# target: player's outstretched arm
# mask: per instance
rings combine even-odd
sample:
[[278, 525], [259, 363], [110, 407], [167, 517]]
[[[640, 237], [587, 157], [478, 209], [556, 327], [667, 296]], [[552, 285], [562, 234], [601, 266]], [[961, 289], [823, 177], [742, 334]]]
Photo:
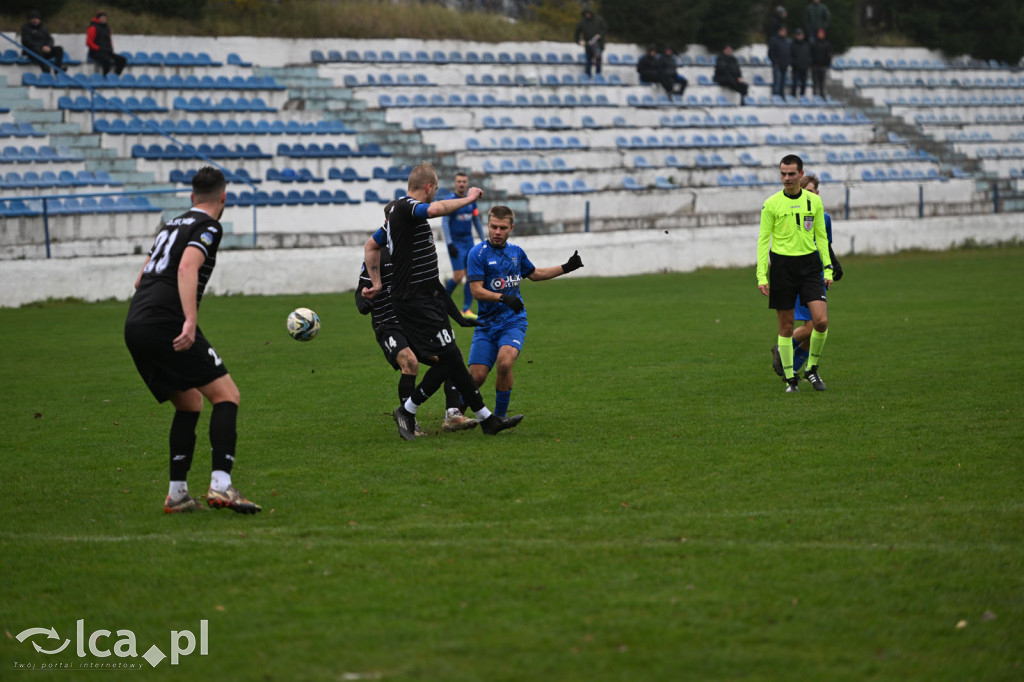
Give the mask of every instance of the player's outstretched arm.
[[465, 197], [448, 199], [433, 202], [428, 205], [427, 210], [427, 217], [432, 218], [446, 216], [480, 199], [483, 195], [483, 191], [479, 188], [475, 187], [470, 187]]
[[583, 267], [583, 263], [577, 249], [567, 262], [561, 265], [542, 268], [536, 268], [527, 278], [533, 281], [542, 281], [570, 273]]

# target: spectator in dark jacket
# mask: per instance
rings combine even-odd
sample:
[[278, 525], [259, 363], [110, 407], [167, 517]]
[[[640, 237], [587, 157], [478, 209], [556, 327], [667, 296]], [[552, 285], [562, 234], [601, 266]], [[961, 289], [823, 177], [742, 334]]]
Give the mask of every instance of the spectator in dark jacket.
[[650, 45], [646, 54], [639, 59], [637, 65], [637, 71], [641, 82], [659, 84], [663, 86], [667, 93], [671, 94], [672, 90], [672, 84], [665, 82], [664, 73], [661, 67], [661, 58], [655, 45]]
[[827, 72], [831, 65], [832, 57], [832, 49], [827, 37], [826, 30], [822, 28], [818, 30], [815, 42], [811, 44], [811, 67], [813, 86], [813, 94], [825, 97], [825, 82]]
[[107, 16], [104, 11], [100, 11], [95, 15], [86, 32], [86, 44], [89, 50], [88, 54], [89, 58], [101, 66], [105, 76], [113, 68], [116, 74], [121, 74], [127, 62], [126, 58], [114, 52], [112, 41], [112, 32], [107, 23]]
[[749, 85], [743, 80], [739, 64], [733, 53], [733, 49], [730, 45], [726, 45], [717, 57], [713, 79], [717, 84], [737, 92], [744, 97], [748, 94]]
[[587, 6], [582, 10], [582, 16], [574, 31], [574, 41], [585, 47], [586, 61], [585, 73], [590, 76], [592, 67], [596, 67], [596, 73], [601, 73], [602, 56], [604, 49], [607, 25], [604, 19]]
[[807, 74], [811, 63], [811, 49], [806, 40], [802, 29], [798, 28], [794, 32], [794, 37], [790, 47], [792, 78], [791, 93], [793, 97], [806, 95]]
[[826, 29], [830, 28], [831, 14], [827, 6], [821, 3], [821, 0], [810, 0], [805, 9], [804, 27], [807, 31], [809, 39], [812, 44], [816, 41], [818, 29]]
[[36, 10], [31, 10], [28, 15], [28, 21], [21, 27], [21, 44], [30, 51], [22, 53], [27, 57], [39, 65], [44, 73], [50, 73], [50, 67], [44, 59], [53, 63], [58, 69], [65, 70], [63, 66], [64, 51], [62, 47], [55, 45], [55, 41], [49, 31], [43, 26], [40, 13]]
[[688, 84], [687, 78], [677, 72], [677, 64], [672, 46], [665, 46], [660, 56], [660, 61], [663, 78], [663, 82], [668, 84], [667, 91], [671, 94], [683, 95]]
[[768, 42], [768, 59], [772, 62], [773, 70], [772, 95], [784, 96], [785, 85], [787, 74], [791, 61], [790, 41], [787, 37], [786, 26], [781, 26]]
[[787, 10], [781, 5], [774, 8], [773, 12], [770, 16], [765, 26], [766, 41], [770, 41], [772, 37], [776, 35], [779, 29], [787, 26]]

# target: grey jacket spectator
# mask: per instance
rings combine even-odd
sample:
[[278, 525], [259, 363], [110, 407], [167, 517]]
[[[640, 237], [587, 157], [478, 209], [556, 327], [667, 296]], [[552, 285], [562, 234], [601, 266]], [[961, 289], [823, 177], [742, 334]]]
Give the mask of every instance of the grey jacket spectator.
[[804, 25], [808, 35], [812, 41], [816, 38], [818, 29], [828, 29], [830, 25], [831, 15], [830, 11], [827, 6], [821, 3], [821, 0], [810, 0], [805, 10]]

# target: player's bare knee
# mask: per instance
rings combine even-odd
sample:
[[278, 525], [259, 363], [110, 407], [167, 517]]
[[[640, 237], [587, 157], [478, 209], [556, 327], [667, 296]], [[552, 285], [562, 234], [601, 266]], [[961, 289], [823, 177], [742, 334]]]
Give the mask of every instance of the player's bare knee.
[[404, 348], [397, 355], [396, 360], [403, 374], [409, 374], [416, 375], [418, 372], [418, 360], [410, 348]]
[[814, 328], [816, 332], [822, 333], [826, 332], [828, 328], [828, 319], [827, 315], [823, 317], [814, 321]]

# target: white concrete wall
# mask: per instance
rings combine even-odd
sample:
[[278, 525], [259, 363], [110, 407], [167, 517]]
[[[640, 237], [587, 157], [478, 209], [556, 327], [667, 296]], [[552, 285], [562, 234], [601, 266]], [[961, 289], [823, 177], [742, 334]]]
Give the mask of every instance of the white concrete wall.
[[[578, 248], [585, 262], [584, 276], [608, 277], [667, 271], [691, 271], [699, 267], [750, 267], [747, 277], [753, 287], [757, 227], [717, 227], [566, 234], [515, 239], [539, 266], [562, 263]], [[222, 250], [208, 289], [209, 295], [228, 294], [264, 295], [339, 292], [353, 290], [362, 260], [361, 247], [337, 247], [320, 249], [260, 250]], [[0, 306], [11, 307], [49, 298], [77, 297], [87, 300], [128, 299], [143, 257], [125, 257], [0, 261]], [[837, 221], [834, 236], [837, 255], [848, 254], [855, 239], [856, 253], [886, 254], [909, 249], [944, 250], [971, 239], [984, 245], [1024, 239], [1024, 223], [1018, 214], [881, 221]], [[449, 261], [441, 244], [439, 260], [446, 269]]]

